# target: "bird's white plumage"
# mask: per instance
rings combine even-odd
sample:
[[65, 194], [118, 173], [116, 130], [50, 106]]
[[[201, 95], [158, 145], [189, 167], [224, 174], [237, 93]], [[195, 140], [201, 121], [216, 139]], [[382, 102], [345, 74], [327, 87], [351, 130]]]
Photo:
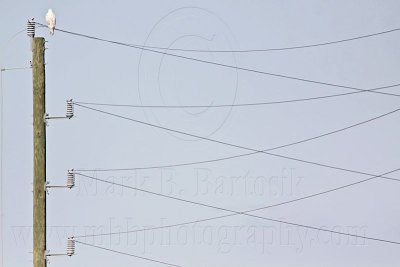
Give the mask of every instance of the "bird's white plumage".
[[49, 9], [46, 15], [46, 21], [51, 35], [54, 35], [54, 31], [56, 24], [56, 18], [55, 14], [52, 9]]

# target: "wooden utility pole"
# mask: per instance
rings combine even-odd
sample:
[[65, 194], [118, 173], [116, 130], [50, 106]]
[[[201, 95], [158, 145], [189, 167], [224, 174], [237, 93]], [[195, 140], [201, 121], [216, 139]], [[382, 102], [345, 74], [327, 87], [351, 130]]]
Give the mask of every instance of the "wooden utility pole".
[[34, 149], [34, 171], [33, 194], [33, 259], [34, 267], [46, 267], [46, 262], [45, 254], [46, 250], [46, 194], [45, 190], [46, 176], [46, 136], [45, 113], [45, 61], [44, 57], [45, 47], [45, 39], [41, 37], [36, 38], [32, 38], [32, 54], [33, 84], [33, 127]]

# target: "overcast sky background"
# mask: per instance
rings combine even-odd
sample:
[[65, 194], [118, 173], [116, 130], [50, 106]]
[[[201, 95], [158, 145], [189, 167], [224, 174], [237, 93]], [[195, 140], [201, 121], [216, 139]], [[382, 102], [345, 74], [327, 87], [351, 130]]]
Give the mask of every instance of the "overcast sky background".
[[[58, 28], [123, 42], [175, 48], [223, 50], [285, 47], [336, 40], [393, 29], [400, 27], [400, 1], [156, 1], [3, 1], [0, 5], [0, 67], [27, 67], [31, 58], [30, 41], [24, 32], [9, 40], [16, 33], [24, 28], [29, 17], [43, 23], [48, 8], [55, 10]], [[46, 37], [46, 69], [47, 113], [55, 116], [64, 115], [66, 100], [148, 105], [208, 105], [283, 100], [349, 92], [349, 90], [301, 82], [203, 64], [81, 38], [58, 32], [51, 37], [46, 29], [39, 28], [36, 35]], [[80, 239], [95, 245], [184, 266], [398, 266], [400, 259], [397, 245], [358, 239], [241, 216], [235, 216], [203, 223], [137, 234]], [[252, 209], [304, 196], [363, 179], [368, 177], [259, 154], [220, 162], [182, 167], [125, 172], [87, 173], [96, 177], [160, 193], [240, 211]], [[307, 102], [227, 109], [190, 109], [160, 110], [99, 107], [105, 110], [154, 124], [257, 149], [263, 149], [296, 141], [350, 125], [399, 108], [397, 97], [368, 93]], [[50, 121], [47, 131], [47, 179], [53, 184], [65, 184], [67, 170], [73, 168], [117, 168], [161, 165], [205, 160], [249, 152], [243, 150], [179, 135], [76, 107], [72, 120]], [[75, 189], [51, 189], [47, 199], [48, 249], [53, 253], [64, 253], [68, 236], [122, 231], [182, 222], [226, 214], [220, 211], [119, 188], [77, 176]], [[249, 54], [179, 52], [183, 55], [280, 74], [368, 89], [400, 83], [400, 32], [335, 45], [297, 50], [253, 53]], [[3, 94], [3, 146], [2, 163], [3, 265], [20, 267], [32, 265], [32, 78], [31, 69], [2, 72]], [[376, 179], [341, 191], [253, 213], [261, 216], [400, 242], [400, 182]], [[279, 154], [379, 175], [398, 168], [400, 161], [400, 114], [395, 114], [332, 136], [274, 151]], [[162, 265], [77, 244], [75, 256], [50, 258], [51, 266], [160, 266]], [[391, 88], [384, 92], [399, 93], [399, 88]], [[399, 172], [389, 176], [400, 179]]]

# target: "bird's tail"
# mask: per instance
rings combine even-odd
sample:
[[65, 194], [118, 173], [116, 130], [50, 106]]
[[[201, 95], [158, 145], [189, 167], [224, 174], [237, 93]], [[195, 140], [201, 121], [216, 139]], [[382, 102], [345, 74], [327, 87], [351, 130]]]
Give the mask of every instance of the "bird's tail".
[[54, 28], [50, 28], [50, 34], [53, 35], [54, 35]]

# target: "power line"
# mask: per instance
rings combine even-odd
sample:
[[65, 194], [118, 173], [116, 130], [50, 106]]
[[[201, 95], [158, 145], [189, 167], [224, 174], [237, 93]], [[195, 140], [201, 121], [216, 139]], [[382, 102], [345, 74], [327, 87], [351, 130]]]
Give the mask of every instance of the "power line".
[[[273, 73], [250, 68], [240, 67], [222, 63], [209, 61], [175, 54], [144, 48], [140, 46], [131, 45], [131, 44], [114, 41], [92, 36], [88, 35], [65, 30], [59, 29], [55, 30], [68, 34], [81, 37], [108, 43], [118, 45], [129, 47], [141, 50], [150, 52], [169, 56], [187, 60], [197, 62], [238, 70], [264, 75], [292, 80], [303, 82], [327, 86], [347, 89], [355, 91], [367, 91], [360, 88], [349, 86], [332, 83], [324, 82], [303, 78], [286, 75]], [[371, 93], [387, 95], [399, 97], [400, 95], [396, 94], [389, 93], [377, 91], [368, 91]], [[42, 23], [38, 25], [43, 25]]]
[[[4, 266], [4, 245], [3, 230], [4, 226], [3, 205], [4, 205], [3, 200], [3, 171], [4, 173], [3, 166], [3, 161], [4, 157], [3, 152], [3, 148], [4, 144], [3, 143], [4, 139], [3, 132], [4, 129], [3, 124], [4, 115], [3, 83], [3, 72], [10, 70], [23, 69], [21, 68], [8, 68], [2, 67], [0, 70], [0, 106], [1, 104], [0, 111], [1, 112], [0, 119], [0, 170], [0, 224], [1, 224], [0, 228], [0, 232], [1, 260], [0, 259], [1, 266]], [[0, 55], [0, 63], [1, 63], [4, 50], [5, 47], [10, 44], [11, 41], [27, 29], [23, 28], [15, 33], [5, 42], [1, 44]]]
[[16, 67], [4, 68], [0, 68], [1, 73], [2, 72], [5, 71], [20, 70], [31, 69], [32, 67], [30, 66], [28, 67]]
[[163, 261], [153, 259], [140, 256], [128, 253], [115, 250], [108, 248], [102, 247], [95, 245], [83, 242], [76, 240], [75, 242], [80, 244], [92, 247], [103, 250], [119, 254], [127, 256], [133, 257], [147, 261], [149, 261], [165, 265], [177, 267], [182, 267], [181, 265], [177, 265], [173, 264]]
[[[295, 158], [272, 153], [270, 153], [267, 151], [302, 143], [335, 133], [349, 129], [357, 126], [383, 117], [394, 113], [399, 111], [400, 109], [397, 109], [365, 121], [356, 124], [317, 136], [309, 138], [288, 144], [283, 145], [271, 148], [264, 150], [260, 150], [254, 149], [209, 138], [187, 133], [181, 131], [175, 130], [165, 127], [156, 125], [116, 114], [93, 108], [78, 104], [74, 105], [84, 108], [111, 116], [145, 125], [152, 127], [161, 129], [204, 140], [225, 145], [252, 151], [252, 153], [242, 154], [234, 156], [224, 158], [205, 161], [200, 162], [201, 163], [224, 160], [246, 156], [261, 153], [276, 157], [287, 159], [300, 162], [318, 166], [327, 168], [349, 172], [371, 176], [375, 175], [359, 171], [351, 170], [346, 168], [338, 167], [320, 163]], [[127, 169], [77, 169], [77, 171], [107, 171], [124, 170], [147, 169], [151, 169], [163, 167], [182, 166], [187, 165], [199, 164], [199, 162], [196, 163], [187, 163], [171, 165], [168, 165], [153, 167], [131, 168]], [[392, 178], [388, 177], [383, 177], [381, 178], [393, 180], [400, 181], [399, 179]]]
[[[322, 228], [291, 222], [270, 218], [247, 213], [246, 211], [242, 212], [235, 211], [233, 210], [193, 201], [177, 197], [162, 194], [139, 188], [117, 183], [116, 182], [108, 181], [79, 173], [75, 173], [78, 175], [101, 182], [119, 186], [153, 195], [178, 201], [196, 205], [219, 210], [229, 212], [235, 215], [243, 215], [264, 220], [275, 222], [316, 230], [349, 236], [371, 240], [388, 243], [400, 245], [400, 242], [371, 237], [361, 236]], [[323, 192], [305, 197], [299, 199], [286, 202], [285, 204], [290, 203], [323, 194], [335, 191], [358, 184], [378, 177], [381, 175], [377, 175], [368, 179], [359, 181], [348, 185], [343, 186]], [[383, 175], [389, 174], [400, 170], [400, 168], [384, 173]], [[218, 218], [223, 218], [222, 216], [218, 216], [218, 217], [206, 219], [201, 221], [212, 220]], [[265, 209], [266, 207], [250, 210], [255, 211]], [[284, 205], [282, 203], [269, 206], [267, 207], [272, 207], [280, 205]]]
[[[377, 178], [382, 178], [384, 175], [398, 171], [400, 169], [396, 169], [392, 171], [379, 175], [378, 175], [351, 183], [342, 186], [331, 188], [331, 189], [312, 194], [302, 197], [265, 206], [259, 208], [243, 211], [243, 213], [248, 213], [256, 211], [263, 210], [292, 203], [319, 196], [343, 189], [363, 183]], [[128, 231], [124, 231], [105, 233], [95, 234], [76, 236], [73, 238], [82, 238], [91, 237], [112, 235], [121, 234], [126, 234], [130, 233], [168, 228], [197, 223], [230, 217], [240, 215], [242, 215], [237, 213], [230, 214], [224, 215], [202, 219], [181, 223], [167, 225], [155, 227], [140, 229]], [[77, 173], [79, 175], [90, 178], [92, 176], [88, 176]], [[108, 183], [109, 181], [98, 179], [103, 182]], [[123, 184], [119, 186], [124, 186]]]
[[206, 105], [142, 105], [122, 104], [104, 103], [92, 102], [74, 101], [74, 103], [86, 105], [101, 106], [121, 107], [140, 108], [169, 108], [173, 109], [180, 108], [212, 108], [239, 107], [256, 106], [267, 105], [282, 104], [299, 102], [317, 100], [332, 98], [337, 97], [357, 94], [386, 89], [400, 86], [400, 84], [396, 84], [392, 85], [379, 87], [362, 91], [358, 91], [345, 93], [320, 96], [287, 100], [283, 100], [264, 102], [243, 103], [233, 104]]
[[[160, 53], [172, 56], [200, 62], [205, 63], [247, 71], [263, 74], [306, 82], [319, 84], [324, 85], [349, 89], [360, 91], [366, 91], [373, 92], [375, 91], [369, 90], [365, 90], [352, 87], [316, 81], [300, 78], [277, 74], [269, 73], [257, 70], [250, 69], [212, 62], [199, 59], [185, 57], [177, 55], [165, 53], [139, 47], [131, 46], [132, 47], [156, 53]], [[254, 215], [246, 214], [252, 217], [261, 218], [266, 220], [288, 224], [307, 228], [329, 232], [344, 235], [346, 235], [378, 241], [396, 244], [400, 244], [399, 242], [368, 237], [363, 237], [361, 236], [334, 231], [328, 230], [321, 228], [277, 220]], [[233, 146], [239, 148], [255, 151], [258, 153], [264, 153], [263, 151], [259, 151], [241, 146], [231, 144], [224, 142], [198, 136], [190, 134], [160, 126], [154, 125], [145, 122], [129, 119], [139, 123], [140, 123], [170, 131], [210, 141], [216, 142], [221, 144]], [[235, 212], [230, 210], [213, 206], [207, 204], [199, 203], [174, 197], [163, 195], [153, 192], [136, 188], [135, 189], [143, 192], [155, 194], [161, 196], [194, 204], [213, 208], [231, 212]], [[80, 34], [76, 34], [71, 32], [66, 32], [68, 33], [111, 43], [118, 44], [117, 42], [110, 41], [89, 36], [84, 36]], [[396, 96], [400, 96], [400, 95], [380, 92], [375, 92], [377, 93]], [[91, 108], [83, 106], [78, 104], [78, 106], [91, 109]], [[77, 173], [77, 174], [88, 177], [86, 175]], [[125, 45], [127, 44], [120, 43], [119, 44]], [[118, 116], [122, 118], [122, 116], [116, 115]], [[102, 112], [102, 111], [96, 110]]]
[[153, 49], [173, 51], [186, 52], [202, 52], [225, 53], [242, 53], [263, 52], [284, 51], [289, 50], [293, 50], [324, 46], [353, 41], [363, 39], [395, 32], [400, 30], [400, 28], [396, 28], [390, 30], [378, 32], [376, 33], [349, 38], [338, 40], [328, 42], [324, 42], [312, 44], [295, 46], [283, 47], [272, 48], [260, 49], [234, 50], [209, 50], [193, 49], [171, 48], [167, 47], [149, 46], [138, 45], [132, 44], [132, 45], [140, 47]]
[[[353, 87], [316, 81], [295, 77], [288, 76], [279, 74], [269, 73], [257, 70], [239, 67], [218, 63], [203, 60], [199, 59], [186, 57], [178, 55], [170, 54], [143, 48], [139, 47], [131, 46], [132, 47], [145, 50], [150, 52], [159, 53], [167, 55], [200, 62], [205, 63], [231, 68], [262, 74], [269, 75], [277, 77], [291, 79], [311, 83], [355, 90], [360, 91], [367, 91], [365, 90]], [[224, 142], [202, 137], [196, 135], [190, 134], [160, 126], [154, 125], [145, 122], [129, 119], [139, 123], [140, 123], [170, 131], [214, 142], [235, 147], [264, 153], [264, 152]], [[88, 38], [102, 41], [117, 44], [129, 46], [126, 44], [120, 43], [99, 38], [65, 31], [64, 32], [71, 34], [82, 36]], [[284, 223], [319, 230], [328, 231], [325, 229], [301, 225], [267, 218], [267, 219], [272, 221]], [[393, 241], [389, 241], [380, 239], [372, 238], [366, 238], [369, 239], [398, 244], [400, 243]], [[400, 96], [400, 95], [386, 93], [380, 92], [374, 92], [377, 93], [389, 95]], [[327, 230], [330, 232], [340, 234], [345, 234], [340, 232]], [[223, 208], [213, 207], [215, 208], [227, 211], [234, 212]], [[179, 199], [183, 201], [192, 203], [192, 201], [185, 200]], [[210, 205], [204, 204], [199, 205], [210, 207]], [[356, 235], [346, 234], [351, 236], [362, 237]], [[261, 216], [251, 215], [253, 217], [259, 217]], [[171, 197], [168, 198], [178, 199], [179, 198]], [[80, 105], [79, 106], [83, 107], [85, 106]], [[87, 108], [91, 109], [89, 107], [84, 107]]]
[[26, 31], [26, 28], [24, 28], [16, 32], [6, 41], [1, 45], [3, 46], [4, 44], [4, 46], [8, 44], [10, 42], [20, 34]]
[[[293, 50], [309, 48], [324, 46], [342, 43], [347, 42], [374, 37], [376, 36], [383, 35], [396, 32], [400, 30], [400, 28], [396, 28], [388, 30], [375, 33], [348, 38], [331, 41], [318, 43], [301, 45], [295, 46], [282, 47], [270, 48], [248, 49], [238, 50], [221, 50], [199, 49], [194, 49], [174, 48], [158, 46], [152, 46], [136, 44], [127, 44], [134, 47], [150, 49], [164, 50], [169, 51], [187, 52], [191, 52], [210, 53], [208, 52], [217, 53], [242, 53], [265, 52], [282, 51], [289, 50]], [[36, 23], [42, 26], [46, 26], [42, 24]], [[55, 29], [61, 31], [63, 30], [57, 29]]]

